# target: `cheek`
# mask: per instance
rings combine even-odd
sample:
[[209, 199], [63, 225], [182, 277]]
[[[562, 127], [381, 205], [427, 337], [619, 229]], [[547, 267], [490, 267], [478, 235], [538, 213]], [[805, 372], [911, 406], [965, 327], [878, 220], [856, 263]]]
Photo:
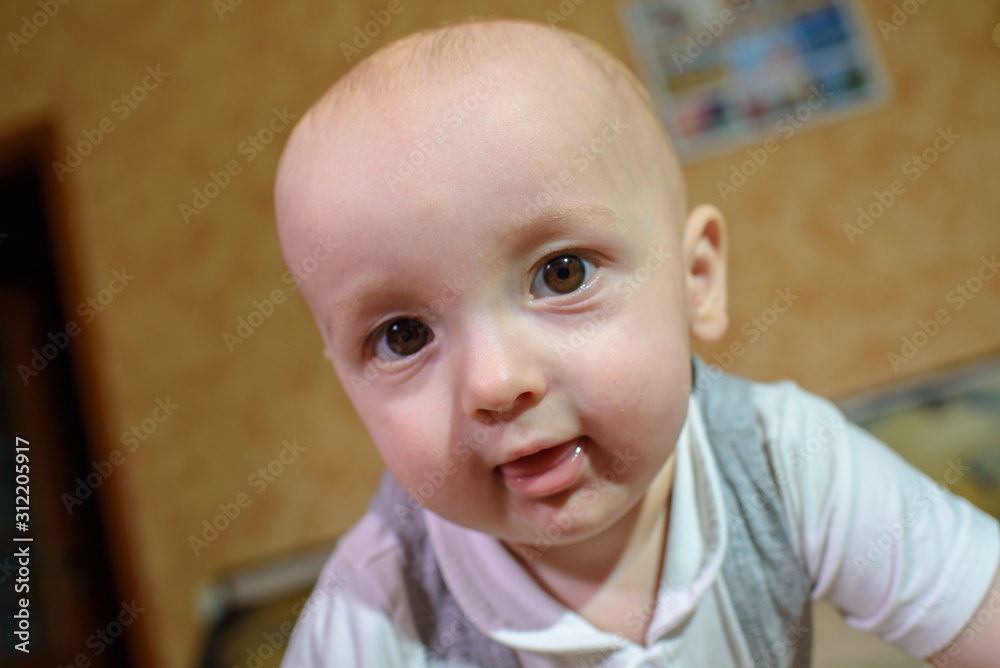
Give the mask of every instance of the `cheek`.
[[469, 439], [456, 439], [448, 429], [452, 419], [450, 405], [442, 399], [425, 399], [418, 396], [390, 400], [375, 396], [358, 401], [354, 399], [356, 407], [384, 462], [402, 487], [428, 508], [446, 516], [441, 510], [449, 508], [465, 493], [472, 476], [472, 465], [477, 444]]
[[680, 430], [686, 413], [690, 380], [690, 352], [685, 319], [676, 303], [676, 295], [651, 287], [639, 291], [623, 302], [618, 313], [595, 332], [590, 344], [566, 361], [564, 369], [573, 376], [567, 380], [583, 409], [593, 423], [588, 426], [608, 442], [650, 451], [659, 459], [665, 442], [672, 444]]
[[447, 418], [442, 416], [428, 404], [414, 405], [416, 401], [409, 399], [384, 397], [375, 389], [367, 388], [352, 394], [351, 399], [386, 465], [401, 483], [408, 479], [422, 477], [423, 473], [442, 468], [447, 450], [447, 439], [441, 424], [447, 424]]
[[[587, 369], [587, 373], [594, 376], [591, 381], [615, 394], [648, 394], [653, 387], [669, 383], [684, 384], [677, 379], [689, 375], [690, 351], [686, 319], [680, 291], [651, 283], [625, 297], [618, 297], [612, 312], [600, 321], [594, 319], [575, 327], [569, 337], [569, 346], [580, 334], [584, 343], [573, 356], [563, 354], [568, 368]], [[674, 396], [677, 392], [670, 391], [667, 395]]]

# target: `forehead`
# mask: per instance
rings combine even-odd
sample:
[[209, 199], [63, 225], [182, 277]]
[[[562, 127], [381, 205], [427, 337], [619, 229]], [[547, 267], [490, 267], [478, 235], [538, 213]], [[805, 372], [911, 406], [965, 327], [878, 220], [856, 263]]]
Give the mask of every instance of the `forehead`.
[[[469, 213], [478, 225], [494, 219], [510, 220], [536, 205], [559, 199], [569, 182], [611, 194], [627, 189], [631, 182], [623, 172], [633, 156], [635, 136], [632, 110], [611, 96], [600, 96], [567, 79], [545, 82], [528, 79], [510, 67], [497, 66], [425, 89], [407, 90], [365, 108], [354, 108], [333, 117], [315, 116], [300, 126], [288, 148], [279, 179], [278, 200], [281, 225], [328, 233], [330, 225], [351, 233], [359, 226], [407, 235], [407, 221], [441, 220], [445, 211], [476, 204]], [[513, 203], [503, 194], [517, 191], [520, 199]]]

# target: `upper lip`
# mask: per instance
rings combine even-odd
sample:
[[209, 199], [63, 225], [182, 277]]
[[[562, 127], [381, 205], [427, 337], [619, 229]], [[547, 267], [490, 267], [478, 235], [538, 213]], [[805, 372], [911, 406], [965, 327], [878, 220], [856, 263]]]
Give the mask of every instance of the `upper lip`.
[[555, 441], [539, 441], [517, 448], [497, 466], [502, 466], [520, 459], [554, 447], [561, 446], [578, 439], [579, 437], [572, 438]]

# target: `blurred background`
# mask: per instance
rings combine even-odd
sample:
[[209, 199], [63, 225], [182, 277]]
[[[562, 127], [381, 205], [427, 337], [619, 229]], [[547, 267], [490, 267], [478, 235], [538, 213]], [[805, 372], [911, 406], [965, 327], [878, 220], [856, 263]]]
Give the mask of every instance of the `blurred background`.
[[[664, 90], [680, 90], [655, 74], [640, 51], [657, 43], [625, 28], [646, 25], [613, 0], [400, 0], [390, 15], [386, 0], [322, 2], [8, 0], [0, 6], [0, 187], [4, 196], [0, 225], [0, 422], [4, 515], [0, 522], [0, 600], [4, 602], [0, 664], [16, 666], [261, 666], [275, 663], [316, 569], [332, 543], [363, 514], [383, 466], [322, 354], [320, 338], [280, 256], [271, 208], [274, 169], [291, 125], [350, 64], [404, 34], [470, 15], [496, 15], [555, 23], [593, 38]], [[726, 214], [731, 232], [731, 331], [724, 342], [697, 350], [709, 361], [760, 381], [792, 378], [808, 389], [839, 400], [1000, 352], [1000, 285], [989, 262], [1000, 249], [1000, 50], [990, 37], [1000, 19], [1000, 1], [864, 0], [853, 5], [871, 70], [881, 77], [867, 107], [817, 123], [802, 121], [787, 135], [772, 116], [760, 116], [757, 131], [704, 151], [685, 165], [691, 202], [713, 202]], [[854, 637], [823, 608], [816, 666], [913, 665], [876, 641]], [[31, 535], [31, 654], [14, 650], [17, 563], [12, 553]], [[12, 523], [16, 454], [30, 459], [30, 528]], [[710, 28], [705, 23], [673, 32], [678, 45]], [[768, 158], [751, 171], [743, 165], [764, 147]], [[780, 316], [770, 308], [790, 293], [796, 298]], [[980, 505], [996, 502], [998, 492], [987, 484]]]

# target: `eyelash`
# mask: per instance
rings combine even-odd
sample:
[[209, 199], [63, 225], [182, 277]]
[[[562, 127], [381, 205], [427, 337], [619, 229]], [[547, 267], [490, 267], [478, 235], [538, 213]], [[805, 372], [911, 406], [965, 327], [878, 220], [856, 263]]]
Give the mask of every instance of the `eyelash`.
[[387, 356], [379, 356], [379, 348], [384, 344], [388, 345], [386, 339], [392, 326], [398, 323], [405, 323], [412, 321], [420, 323], [428, 332], [427, 344], [434, 340], [433, 329], [418, 317], [406, 315], [392, 317], [377, 326], [365, 337], [363, 345], [365, 359], [376, 359], [382, 362], [391, 364], [407, 360], [415, 356], [425, 347], [426, 343], [411, 355]]
[[[534, 299], [565, 296], [574, 294], [586, 288], [593, 283], [594, 277], [600, 267], [591, 253], [575, 248], [557, 250], [549, 254], [532, 268], [527, 292]], [[363, 341], [364, 356], [368, 359], [377, 359], [389, 363], [401, 362], [412, 358], [419, 354], [434, 338], [433, 330], [417, 316], [401, 315], [387, 320], [372, 329]], [[576, 258], [583, 264], [584, 275], [579, 286], [562, 293], [553, 291], [552, 294], [539, 296], [532, 294], [540, 280], [544, 281], [543, 272], [550, 264], [561, 258]], [[428, 340], [410, 355], [396, 353], [392, 356], [379, 355], [379, 348], [384, 344], [392, 326], [402, 322], [408, 324], [412, 321], [418, 323], [427, 329]]]
[[573, 248], [559, 250], [548, 255], [534, 267], [530, 275], [530, 280], [528, 288], [530, 294], [537, 286], [539, 279], [543, 280], [543, 273], [546, 268], [557, 259], [569, 257], [579, 259], [584, 265], [584, 275], [579, 286], [564, 293], [555, 293], [541, 297], [531, 296], [535, 298], [561, 297], [573, 294], [585, 289], [593, 283], [594, 277], [600, 267], [597, 260], [592, 253], [578, 249]]

